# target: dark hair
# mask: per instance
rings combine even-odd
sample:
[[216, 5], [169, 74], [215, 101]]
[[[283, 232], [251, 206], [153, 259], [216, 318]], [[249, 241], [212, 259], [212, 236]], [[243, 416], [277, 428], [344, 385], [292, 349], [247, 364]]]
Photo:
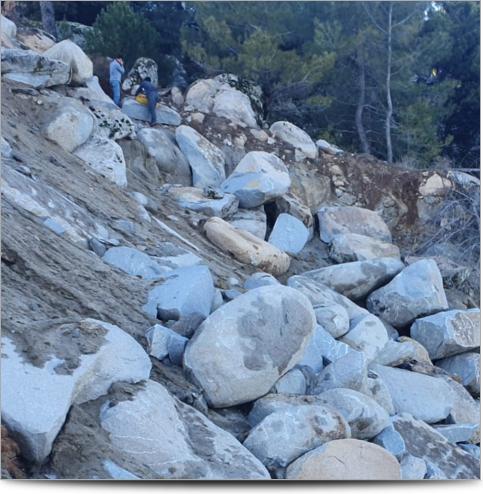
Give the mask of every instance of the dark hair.
[[119, 54], [115, 57], [118, 59], [122, 59], [122, 55], [120, 54]]
[[144, 78], [144, 81], [151, 82], [151, 78], [148, 76]]

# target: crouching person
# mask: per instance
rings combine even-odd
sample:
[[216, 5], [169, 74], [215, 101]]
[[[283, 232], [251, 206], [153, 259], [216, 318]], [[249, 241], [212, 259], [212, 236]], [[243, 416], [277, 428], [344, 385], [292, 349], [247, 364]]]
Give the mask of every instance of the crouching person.
[[157, 123], [156, 116], [156, 105], [159, 99], [158, 89], [152, 84], [150, 77], [146, 77], [142, 82], [136, 92], [135, 97], [142, 93], [147, 97], [148, 103], [148, 109], [150, 114], [151, 120], [151, 127]]

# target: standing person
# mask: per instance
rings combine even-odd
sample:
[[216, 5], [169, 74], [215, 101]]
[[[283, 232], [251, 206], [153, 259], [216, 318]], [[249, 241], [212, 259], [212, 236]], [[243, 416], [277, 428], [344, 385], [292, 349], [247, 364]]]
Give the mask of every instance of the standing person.
[[158, 101], [159, 97], [157, 89], [151, 82], [151, 77], [146, 77], [140, 85], [136, 92], [135, 96], [141, 93], [141, 92], [145, 94], [148, 100], [148, 109], [150, 113], [151, 119], [151, 126], [156, 125], [156, 105]]
[[123, 75], [125, 71], [124, 67], [124, 63], [122, 58], [119, 54], [110, 64], [109, 71], [110, 76], [109, 80], [112, 88], [113, 98], [115, 104], [120, 107], [121, 105], [121, 80]]

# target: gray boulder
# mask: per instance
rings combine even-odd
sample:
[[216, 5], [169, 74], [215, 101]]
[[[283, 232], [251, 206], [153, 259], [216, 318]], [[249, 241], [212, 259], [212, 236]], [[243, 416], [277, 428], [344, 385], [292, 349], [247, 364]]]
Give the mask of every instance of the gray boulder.
[[[147, 106], [136, 102], [135, 99], [129, 98], [125, 98], [122, 103], [122, 112], [124, 113], [129, 117], [133, 119], [149, 122], [151, 121], [151, 116]], [[175, 126], [181, 125], [181, 117], [177, 111], [164, 104], [158, 103], [156, 106], [156, 123], [161, 124]]]
[[283, 251], [291, 255], [297, 255], [305, 246], [310, 237], [310, 233], [306, 226], [298, 219], [288, 214], [283, 213], [278, 216], [268, 241]]
[[154, 159], [160, 171], [171, 174], [173, 183], [178, 176], [185, 180], [191, 181], [191, 170], [188, 161], [177, 145], [174, 136], [165, 129], [149, 128], [143, 128], [137, 132], [137, 139], [142, 142], [146, 151], [147, 155]]
[[[32, 334], [37, 349], [35, 365], [25, 358], [29, 353], [23, 353], [9, 337], [3, 337], [2, 345], [2, 421], [17, 438], [22, 450], [22, 455], [35, 463], [41, 463], [49, 455], [52, 445], [64, 422], [71, 405], [93, 400], [105, 394], [113, 383], [120, 381], [136, 382], [150, 378], [151, 363], [147, 355], [139, 344], [119, 327], [92, 319], [86, 319], [81, 322], [51, 327], [40, 333]], [[39, 352], [41, 348], [48, 349], [47, 354]]]
[[71, 152], [78, 147], [86, 142], [93, 132], [94, 126], [94, 119], [92, 114], [82, 105], [75, 101], [61, 105], [59, 109], [54, 113], [45, 127], [44, 132], [45, 136], [51, 141], [56, 143], [66, 151]]
[[376, 481], [387, 480], [392, 481], [401, 479], [400, 467], [396, 458], [388, 452], [379, 446], [368, 442], [355, 439], [341, 439], [329, 442], [308, 452], [297, 459], [287, 468], [286, 479], [291, 480], [311, 480], [346, 481], [361, 480]]
[[262, 151], [251, 151], [241, 160], [231, 175], [226, 179], [222, 185], [223, 191], [235, 194], [239, 198], [241, 208], [254, 208], [283, 195], [287, 192], [290, 186], [291, 182], [287, 167], [282, 160], [273, 154]]
[[321, 240], [327, 243], [332, 243], [336, 235], [341, 234], [357, 234], [362, 235], [385, 242], [392, 243], [392, 237], [389, 228], [377, 212], [362, 208], [353, 206], [340, 206], [326, 207], [324, 206], [318, 210], [317, 214], [320, 228], [320, 236]]
[[2, 78], [22, 83], [37, 88], [49, 87], [68, 83], [70, 79], [70, 69], [68, 65], [60, 60], [52, 60], [31, 50], [23, 50], [14, 48], [10, 49], [2, 48], [1, 53]]
[[243, 445], [249, 450], [270, 470], [285, 467], [299, 456], [329, 441], [350, 437], [350, 429], [347, 423], [341, 415], [330, 408], [319, 405], [307, 405], [287, 408], [270, 414], [251, 430]]
[[0, 15], [1, 27], [2, 34], [4, 34], [11, 40], [15, 40], [15, 39], [17, 35], [17, 27], [15, 23], [13, 21], [2, 15]]
[[285, 374], [275, 383], [274, 388], [274, 392], [280, 394], [301, 395], [305, 395], [307, 386], [306, 379], [302, 371], [298, 368], [294, 368], [289, 371]]
[[233, 226], [238, 229], [244, 230], [265, 241], [267, 226], [267, 218], [263, 206], [258, 207], [260, 208], [250, 209], [240, 209], [234, 213], [228, 221]]
[[246, 290], [257, 288], [263, 286], [275, 285], [279, 285], [281, 283], [276, 279], [271, 274], [263, 272], [257, 272], [248, 277], [243, 285]]
[[432, 426], [437, 432], [445, 437], [449, 442], [454, 444], [459, 443], [471, 441], [478, 432], [479, 424], [449, 424], [445, 425], [438, 425]]
[[399, 433], [403, 440], [408, 453], [417, 458], [423, 459], [431, 470], [440, 472], [441, 478], [446, 479], [478, 479], [480, 470], [479, 461], [470, 454], [448, 442], [446, 438], [422, 421], [414, 418], [407, 414], [393, 417], [393, 423], [395, 430]]
[[452, 410], [454, 402], [454, 395], [450, 387], [443, 379], [401, 369], [382, 366], [377, 364], [373, 366], [375, 371], [387, 386], [391, 395], [394, 405], [396, 413], [409, 413], [418, 420], [422, 420], [428, 423], [435, 423], [446, 419], [450, 414]]
[[[290, 277], [287, 282], [288, 286], [292, 287], [302, 292], [308, 297], [315, 308], [329, 307], [331, 308], [335, 305], [339, 305], [345, 309], [350, 320], [370, 314], [367, 310], [359, 306], [346, 297], [338, 293], [325, 285], [321, 282], [303, 275], [296, 275]], [[323, 327], [329, 331], [329, 328]]]
[[184, 358], [184, 367], [203, 388], [207, 399], [212, 407], [226, 407], [251, 401], [267, 393], [276, 381], [286, 372], [295, 366], [300, 359], [313, 333], [315, 326], [315, 317], [310, 303], [305, 296], [290, 288], [281, 285], [261, 287], [251, 290], [219, 308], [204, 321], [188, 344]]
[[115, 141], [101, 137], [94, 136], [81, 146], [75, 150], [74, 154], [84, 161], [95, 171], [99, 174], [120, 187], [124, 187], [127, 185], [126, 166], [122, 149]]
[[323, 366], [334, 362], [351, 352], [351, 348], [344, 343], [336, 340], [328, 333], [321, 326], [317, 325], [314, 333], [306, 349], [303, 357], [299, 364], [301, 366], [305, 366], [309, 367], [317, 374], [322, 370]]
[[351, 433], [351, 437], [358, 439], [372, 439], [390, 424], [389, 414], [375, 400], [357, 391], [351, 389], [337, 388], [323, 392], [318, 397], [320, 401], [341, 414], [350, 426]]
[[130, 275], [137, 276], [147, 280], [153, 280], [161, 278], [166, 274], [166, 270], [161, 266], [150, 256], [134, 248], [123, 246], [118, 247], [113, 247], [107, 250], [102, 259], [109, 264], [118, 268]]
[[361, 299], [365, 297], [375, 289], [388, 282], [404, 268], [404, 264], [400, 260], [392, 258], [383, 258], [364, 261], [360, 261], [330, 266], [306, 272], [300, 274], [301, 277], [309, 278], [330, 288], [353, 300]]
[[350, 328], [350, 319], [347, 310], [341, 305], [334, 304], [325, 306], [323, 305], [313, 307], [316, 315], [317, 323], [334, 338], [342, 336], [348, 332]]
[[363, 352], [369, 362], [373, 361], [377, 356], [380, 351], [384, 348], [389, 339], [385, 325], [377, 318], [371, 314], [364, 317], [351, 327], [350, 331], [341, 338], [341, 341], [347, 344], [354, 349]]
[[346, 388], [358, 391], [362, 391], [366, 390], [368, 385], [367, 366], [367, 361], [363, 353], [352, 350], [331, 363], [320, 372], [312, 386], [310, 394], [319, 394], [330, 389], [341, 388]]
[[212, 275], [208, 267], [200, 265], [195, 266], [180, 268], [167, 275], [163, 283], [159, 284], [150, 290], [147, 303], [144, 307], [145, 312], [154, 318], [158, 315], [165, 320], [173, 319], [178, 320], [184, 317], [193, 316], [199, 316], [205, 319], [210, 313], [215, 293]]
[[480, 346], [480, 309], [471, 309], [467, 310], [453, 310], [442, 312], [426, 317], [418, 319], [411, 325], [411, 337], [421, 343], [427, 349], [431, 359], [439, 359], [461, 353], [470, 350], [474, 350]]
[[416, 362], [424, 364], [433, 365], [427, 351], [423, 346], [413, 339], [406, 337], [401, 337], [396, 340], [389, 339], [383, 348], [378, 352], [376, 357], [374, 360], [379, 364], [393, 367], [397, 367], [412, 362]]
[[318, 149], [327, 154], [334, 155], [344, 154], [343, 153], [344, 151], [336, 146], [327, 142], [326, 140], [320, 139], [316, 141], [316, 145]]
[[441, 275], [437, 266], [433, 260], [422, 260], [411, 265], [402, 270], [390, 283], [372, 293], [367, 300], [367, 307], [369, 311], [377, 315], [395, 327], [400, 328], [406, 326], [419, 317], [430, 315], [440, 311], [448, 309], [448, 304], [444, 290]]
[[93, 64], [89, 57], [84, 53], [82, 49], [73, 42], [67, 39], [57, 43], [42, 54], [44, 56], [52, 60], [60, 60], [69, 66], [71, 73], [71, 82], [78, 85], [82, 85], [88, 80], [93, 77]]
[[171, 329], [158, 324], [156, 324], [146, 332], [146, 337], [148, 344], [148, 353], [159, 360], [161, 360], [169, 356], [170, 361], [175, 364], [180, 365], [182, 364], [182, 359], [188, 339], [180, 335]]
[[213, 100], [213, 105], [212, 112], [218, 116], [224, 117], [238, 125], [243, 127], [258, 128], [258, 126], [255, 113], [252, 107], [248, 96], [234, 88], [229, 87], [227, 88], [220, 88]]
[[400, 252], [398, 247], [393, 244], [376, 239], [367, 236], [354, 233], [347, 233], [343, 234], [338, 234], [333, 237], [330, 249], [330, 256], [335, 262], [342, 263], [356, 261], [362, 261], [380, 258], [393, 257], [400, 260]]
[[238, 208], [238, 200], [234, 195], [225, 193], [217, 194], [214, 199], [210, 194], [200, 189], [193, 187], [185, 187], [168, 184], [163, 187], [162, 192], [167, 194], [175, 200], [181, 208], [187, 209], [198, 212], [210, 217], [214, 216], [224, 218], [236, 212]]
[[210, 142], [195, 130], [189, 126], [181, 125], [176, 130], [175, 136], [179, 147], [184, 155], [187, 159], [191, 168], [193, 176], [193, 186], [201, 188], [210, 186], [215, 187], [219, 186], [225, 178], [225, 159], [221, 150]]
[[401, 472], [401, 480], [424, 480], [427, 473], [427, 468], [426, 463], [423, 459], [414, 457], [414, 456], [408, 454], [403, 457], [400, 462]]
[[308, 134], [304, 131], [290, 122], [284, 121], [280, 121], [272, 124], [270, 130], [273, 136], [291, 145], [301, 153], [303, 157], [314, 159], [317, 157], [318, 153], [316, 146]]
[[128, 457], [137, 464], [146, 466], [156, 473], [158, 478], [192, 480], [247, 479], [269, 479], [269, 474], [260, 462], [229, 433], [216, 426], [198, 411], [171, 396], [165, 388], [156, 382], [149, 380], [134, 396], [105, 407], [101, 414], [101, 426], [109, 435], [110, 442], [115, 449]]
[[435, 361], [435, 365], [445, 370], [452, 376], [458, 380], [475, 396], [479, 396], [481, 384], [480, 354], [475, 352], [469, 352]]

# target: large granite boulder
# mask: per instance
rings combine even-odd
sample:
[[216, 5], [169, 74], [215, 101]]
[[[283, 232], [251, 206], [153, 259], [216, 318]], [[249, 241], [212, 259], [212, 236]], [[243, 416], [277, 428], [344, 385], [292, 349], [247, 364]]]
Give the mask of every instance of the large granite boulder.
[[401, 369], [384, 366], [377, 364], [372, 367], [387, 386], [392, 397], [396, 413], [409, 413], [417, 419], [422, 420], [428, 423], [435, 423], [446, 419], [450, 414], [452, 410], [454, 402], [454, 394], [451, 388], [443, 379]]
[[443, 286], [441, 275], [434, 260], [422, 260], [410, 265], [404, 269], [388, 284], [370, 294], [367, 300], [367, 307], [369, 311], [377, 315], [395, 327], [400, 328], [412, 323], [415, 319], [448, 309], [448, 304]]
[[194, 129], [188, 126], [183, 125], [176, 128], [176, 140], [181, 150], [187, 159], [192, 170], [193, 178], [193, 186], [201, 188], [210, 186], [215, 187], [219, 186], [225, 178], [225, 159], [221, 150], [206, 139]]
[[203, 388], [207, 399], [213, 407], [226, 407], [251, 401], [267, 393], [280, 377], [298, 363], [315, 328], [315, 317], [310, 303], [306, 297], [293, 289], [281, 286], [266, 286], [251, 290], [219, 308], [204, 321], [188, 344], [184, 357], [184, 367]]
[[75, 154], [89, 165], [95, 171], [112, 182], [121, 187], [127, 186], [126, 166], [122, 149], [115, 141], [101, 137], [94, 136], [80, 147], [75, 150]]
[[224, 220], [215, 217], [209, 219], [204, 226], [204, 230], [209, 240], [222, 250], [231, 254], [239, 261], [270, 273], [276, 276], [282, 274], [288, 270], [290, 263], [290, 259], [288, 255], [270, 244], [246, 231], [235, 228]]
[[68, 83], [70, 79], [70, 70], [69, 65], [60, 60], [48, 58], [31, 50], [23, 50], [14, 48], [8, 49], [2, 48], [1, 53], [2, 78], [22, 83], [37, 88], [49, 87]]
[[[319, 281], [303, 275], [294, 275], [289, 278], [287, 282], [288, 286], [295, 288], [305, 294], [310, 300], [316, 309], [332, 307], [337, 304], [345, 309], [350, 320], [370, 314], [367, 310], [356, 304], [346, 297], [328, 287]], [[336, 331], [341, 331], [347, 327], [345, 323]], [[330, 331], [329, 327], [325, 328]]]
[[432, 475], [426, 478], [453, 479], [480, 479], [480, 468], [479, 461], [470, 454], [455, 445], [448, 442], [446, 438], [422, 421], [416, 419], [408, 414], [401, 414], [393, 418], [393, 427], [402, 440], [405, 448], [409, 454], [417, 458], [423, 459], [426, 463]]
[[480, 346], [480, 309], [470, 309], [468, 310], [453, 310], [442, 312], [416, 320], [411, 327], [411, 337], [422, 344], [427, 349], [431, 359], [439, 359], [462, 353], [469, 350], [474, 350]]
[[59, 105], [59, 109], [54, 113], [45, 127], [44, 132], [45, 136], [51, 141], [56, 143], [66, 151], [71, 152], [81, 145], [85, 143], [92, 134], [94, 127], [94, 119], [92, 114], [81, 104], [74, 100], [65, 104]]
[[320, 229], [320, 236], [321, 240], [331, 244], [337, 234], [359, 234], [386, 242], [392, 242], [392, 237], [389, 229], [384, 221], [377, 212], [362, 208], [353, 206], [341, 206], [323, 207], [319, 209], [317, 213]]
[[12, 40], [16, 39], [17, 33], [17, 27], [15, 23], [13, 21], [2, 15], [0, 15], [0, 25], [2, 33]]
[[243, 127], [259, 128], [258, 126], [255, 113], [251, 105], [250, 100], [247, 95], [231, 87], [219, 89], [213, 100], [213, 105], [212, 112], [218, 116], [223, 117]]
[[330, 249], [330, 256], [335, 262], [342, 263], [356, 261], [363, 261], [372, 259], [392, 257], [400, 259], [400, 252], [398, 247], [393, 244], [376, 239], [367, 236], [354, 233], [347, 233], [343, 234], [338, 234], [333, 237]]
[[146, 57], [139, 57], [134, 63], [130, 71], [129, 71], [122, 84], [122, 89], [127, 92], [131, 92], [133, 95], [137, 88], [137, 87], [146, 77], [150, 77], [151, 81], [154, 86], [158, 86], [158, 65], [154, 60]]
[[296, 255], [302, 251], [310, 237], [310, 233], [307, 227], [298, 219], [288, 214], [283, 213], [278, 216], [269, 238], [268, 242], [277, 247], [282, 251], [292, 255]]
[[[6, 334], [2, 340], [2, 419], [21, 446], [23, 456], [36, 463], [41, 463], [49, 455], [52, 445], [64, 422], [71, 405], [93, 400], [107, 393], [111, 384], [119, 381], [136, 382], [150, 378], [151, 363], [148, 356], [136, 341], [119, 327], [93, 319], [85, 319], [78, 323], [54, 325], [41, 332], [31, 331], [30, 338], [32, 347], [23, 350]], [[36, 359], [33, 363], [30, 358]]]
[[341, 439], [339, 440], [331, 441], [305, 454], [293, 462], [287, 469], [286, 478], [290, 480], [319, 480], [340, 481], [363, 480], [376, 481], [387, 480], [392, 481], [401, 479], [400, 467], [396, 458], [391, 454], [378, 445], [355, 439]]
[[116, 450], [127, 456], [137, 464], [147, 466], [161, 479], [210, 480], [270, 479], [269, 474], [260, 462], [229, 433], [216, 426], [198, 411], [176, 399], [159, 383], [150, 380], [133, 395], [129, 395], [105, 408], [101, 414], [101, 426], [109, 435], [109, 441]]
[[238, 207], [238, 200], [233, 194], [217, 194], [214, 198], [210, 193], [194, 187], [186, 187], [169, 184], [163, 187], [162, 192], [167, 194], [175, 200], [179, 205], [182, 208], [198, 212], [211, 217], [215, 216], [222, 218], [229, 216], [237, 211]]
[[432, 366], [432, 363], [427, 351], [422, 345], [415, 340], [404, 336], [398, 338], [395, 340], [389, 339], [381, 350], [377, 354], [375, 360], [378, 364], [394, 367], [398, 367], [408, 363], [415, 362]]
[[152, 257], [145, 253], [133, 248], [125, 246], [110, 247], [103, 256], [102, 259], [109, 264], [119, 269], [132, 276], [138, 276], [147, 280], [152, 280], [161, 278], [167, 271], [155, 261]]
[[317, 147], [307, 133], [298, 127], [291, 123], [286, 121], [280, 121], [272, 124], [270, 130], [273, 136], [291, 145], [301, 153], [302, 157], [306, 157], [312, 159], [316, 158], [318, 154]]
[[265, 241], [267, 226], [267, 217], [263, 206], [252, 209], [238, 209], [228, 220], [232, 226], [238, 229], [244, 230]]
[[[130, 118], [121, 111], [118, 106], [111, 101], [110, 102], [103, 100], [91, 100], [85, 104], [95, 118], [96, 124], [96, 135], [110, 139], [119, 140], [124, 138], [133, 137], [135, 134], [135, 130], [134, 125]], [[101, 91], [103, 90], [99, 87]]]
[[403, 270], [404, 264], [400, 260], [393, 258], [382, 258], [334, 265], [302, 273], [299, 276], [308, 278], [324, 285], [353, 300], [359, 300], [364, 298], [375, 289], [383, 285], [393, 279], [397, 274]]
[[350, 428], [340, 413], [330, 408], [319, 404], [286, 408], [270, 414], [251, 430], [243, 445], [249, 450], [270, 470], [274, 470], [285, 467], [299, 456], [329, 441], [350, 437]]
[[443, 369], [463, 384], [474, 396], [480, 396], [481, 376], [480, 354], [475, 352], [468, 352], [445, 358], [435, 361], [435, 365]]
[[321, 402], [334, 409], [341, 414], [350, 426], [351, 433], [351, 437], [358, 439], [372, 439], [390, 424], [389, 414], [376, 401], [366, 395], [354, 390], [342, 388], [336, 388], [324, 392], [318, 395]]
[[184, 181], [191, 181], [191, 169], [188, 161], [177, 145], [174, 136], [165, 129], [149, 128], [143, 128], [137, 132], [137, 139], [143, 144], [148, 156], [154, 159], [160, 171], [170, 174], [174, 183], [178, 176]]
[[52, 60], [60, 60], [67, 64], [71, 71], [71, 82], [79, 85], [83, 84], [88, 80], [93, 77], [93, 64], [89, 57], [84, 53], [82, 49], [70, 40], [63, 40], [50, 48], [43, 53], [44, 56]]
[[389, 339], [386, 328], [381, 320], [371, 314], [364, 317], [351, 327], [350, 331], [341, 338], [341, 341], [347, 344], [356, 350], [363, 352], [369, 362], [373, 361], [377, 356], [380, 351], [384, 348]]
[[[151, 116], [147, 106], [139, 103], [133, 98], [125, 98], [122, 103], [122, 111], [128, 116], [133, 119], [149, 122], [151, 121]], [[168, 106], [161, 103], [157, 103], [155, 112], [156, 114], [156, 123], [161, 124], [175, 126], [179, 126], [181, 123], [181, 117], [177, 111]]]
[[222, 187], [224, 191], [235, 194], [238, 198], [240, 202], [240, 207], [245, 208], [254, 208], [285, 194], [289, 189], [291, 182], [287, 167], [282, 160], [273, 154], [262, 151], [251, 151], [241, 160], [231, 175], [223, 182]]
[[162, 320], [178, 320], [184, 317], [193, 316], [199, 316], [204, 319], [210, 314], [215, 292], [212, 276], [208, 267], [202, 265], [198, 266], [183, 267], [173, 271], [165, 277], [164, 281], [151, 289], [148, 295], [148, 301], [144, 308], [145, 312], [155, 318], [158, 314]]

